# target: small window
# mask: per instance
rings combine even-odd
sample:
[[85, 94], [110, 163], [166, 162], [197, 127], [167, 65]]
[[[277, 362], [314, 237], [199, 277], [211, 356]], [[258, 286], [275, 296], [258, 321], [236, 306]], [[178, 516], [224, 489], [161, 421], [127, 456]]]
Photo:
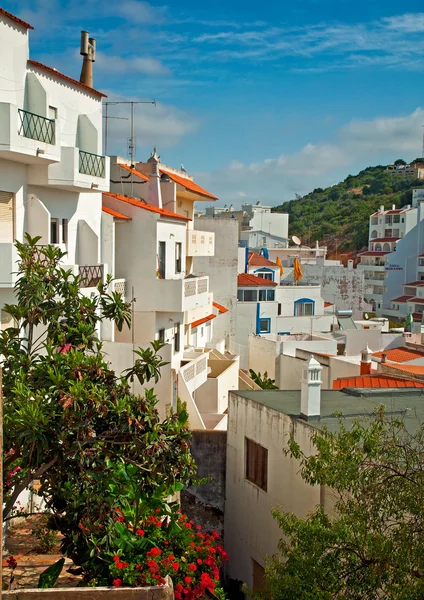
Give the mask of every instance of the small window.
[[275, 301], [275, 290], [267, 290], [267, 301]]
[[313, 316], [314, 312], [314, 303], [312, 302], [295, 302], [295, 316]]
[[68, 219], [62, 219], [62, 242], [63, 244], [67, 244], [68, 242]]
[[268, 458], [268, 450], [259, 444], [248, 438], [245, 438], [245, 478], [252, 483], [256, 485], [262, 490], [267, 491], [267, 480]]
[[243, 302], [243, 298], [244, 298], [243, 294], [243, 290], [238, 290], [237, 295], [237, 297], [238, 301]]
[[262, 278], [271, 281], [273, 281], [273, 274], [269, 272], [258, 272], [257, 275]]
[[59, 219], [55, 218], [51, 218], [50, 229], [50, 243], [53, 244], [58, 244], [59, 242]]
[[158, 272], [157, 274], [159, 279], [165, 279], [166, 271], [166, 242], [160, 241], [158, 247]]
[[174, 330], [174, 352], [176, 353], [180, 351], [180, 325], [179, 323], [175, 325]]
[[244, 290], [244, 301], [246, 302], [250, 301], [257, 302], [258, 298], [258, 291], [256, 290]]
[[163, 343], [165, 342], [165, 329], [163, 328], [158, 331], [158, 340]]
[[259, 332], [262, 333], [270, 333], [271, 323], [271, 319], [267, 318], [265, 319], [260, 319], [259, 322]]
[[282, 304], [280, 303], [278, 303], [277, 311], [277, 315], [280, 316], [281, 316], [282, 312]]
[[266, 294], [267, 290], [259, 290], [259, 301], [261, 302], [266, 301]]
[[177, 273], [181, 273], [182, 271], [182, 243], [180, 242], [176, 242], [175, 245], [175, 272]]

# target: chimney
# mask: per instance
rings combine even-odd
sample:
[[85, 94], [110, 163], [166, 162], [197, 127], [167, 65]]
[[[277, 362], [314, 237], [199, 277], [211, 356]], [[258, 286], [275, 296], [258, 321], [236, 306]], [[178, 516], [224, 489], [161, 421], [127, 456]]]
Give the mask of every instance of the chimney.
[[392, 210], [396, 210], [396, 205], [394, 204], [392, 204]]
[[382, 353], [381, 358], [381, 363], [386, 363], [387, 358], [387, 354], [386, 353]]
[[361, 352], [360, 375], [370, 375], [372, 371], [371, 351], [370, 351], [368, 344], [362, 352]]
[[87, 86], [91, 88], [93, 87], [93, 68], [92, 63], [95, 62], [96, 52], [96, 40], [93, 38], [89, 38], [89, 33], [86, 31], [81, 31], [81, 38], [80, 53], [83, 57], [83, 63], [80, 78], [80, 82]]
[[307, 363], [307, 365], [303, 372], [303, 376], [301, 382], [301, 411], [300, 416], [305, 420], [315, 419], [320, 417], [321, 385], [322, 385], [321, 376], [322, 367], [312, 355]]
[[159, 166], [160, 162], [160, 156], [158, 156], [156, 146], [147, 162], [150, 166], [150, 170], [148, 174], [150, 178], [150, 180], [146, 199], [148, 204], [155, 206], [159, 208], [163, 208], [162, 200], [162, 196], [160, 184], [161, 178]]

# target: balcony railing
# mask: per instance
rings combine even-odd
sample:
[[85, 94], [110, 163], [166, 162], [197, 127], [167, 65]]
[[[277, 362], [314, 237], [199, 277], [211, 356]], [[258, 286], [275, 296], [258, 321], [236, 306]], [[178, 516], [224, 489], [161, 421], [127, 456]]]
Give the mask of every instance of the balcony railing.
[[105, 156], [98, 155], [80, 150], [79, 153], [79, 173], [103, 178], [105, 175]]
[[103, 281], [103, 273], [104, 271], [102, 263], [101, 265], [87, 266], [79, 266], [79, 275], [80, 279], [79, 283], [79, 287], [82, 288], [96, 287], [99, 283]]
[[20, 124], [18, 132], [22, 136], [49, 144], [55, 144], [55, 121], [22, 109], [18, 109]]
[[207, 276], [203, 278], [190, 278], [184, 281], [184, 296], [185, 298], [208, 292], [208, 286], [209, 280]]

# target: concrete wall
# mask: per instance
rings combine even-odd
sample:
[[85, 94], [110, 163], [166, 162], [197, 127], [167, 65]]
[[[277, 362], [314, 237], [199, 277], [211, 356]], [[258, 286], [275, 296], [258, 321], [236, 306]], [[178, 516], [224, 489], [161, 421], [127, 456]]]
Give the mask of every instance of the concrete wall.
[[194, 395], [197, 406], [201, 414], [206, 413], [215, 413], [224, 414], [228, 407], [228, 395], [229, 391], [238, 389], [239, 377], [238, 378], [239, 364], [239, 360], [218, 360], [208, 359], [208, 366], [209, 371], [207, 381], [197, 389], [195, 391]]
[[[292, 432], [303, 450], [309, 455], [313, 449], [309, 436], [310, 430], [309, 426], [256, 402], [230, 393], [227, 453], [225, 520], [225, 544], [229, 557], [228, 570], [230, 578], [246, 584], [251, 587], [253, 583], [253, 560], [264, 566], [264, 556], [275, 554], [281, 534], [277, 523], [271, 515], [271, 508], [281, 506], [286, 511], [293, 512], [299, 516], [305, 516], [320, 503], [320, 486], [312, 487], [303, 482], [300, 476], [298, 463], [282, 453], [288, 437]], [[264, 446], [268, 451], [268, 486], [266, 492], [245, 479], [245, 441], [246, 437]]]
[[226, 465], [227, 433], [223, 431], [193, 431], [191, 453], [198, 467], [197, 474], [199, 478], [209, 478], [205, 484], [184, 489], [181, 493], [181, 502], [182, 510], [193, 520], [209, 530], [216, 529], [222, 536], [224, 520]]
[[214, 301], [228, 308], [229, 312], [221, 315], [214, 321], [214, 339], [225, 339], [227, 349], [231, 350], [235, 339], [236, 329], [237, 278], [238, 270], [237, 264], [238, 250], [238, 224], [234, 220], [207, 218], [194, 218], [194, 229], [215, 232], [215, 255], [211, 257], [193, 257], [193, 272], [198, 275], [205, 274], [209, 276], [209, 285], [214, 297]]

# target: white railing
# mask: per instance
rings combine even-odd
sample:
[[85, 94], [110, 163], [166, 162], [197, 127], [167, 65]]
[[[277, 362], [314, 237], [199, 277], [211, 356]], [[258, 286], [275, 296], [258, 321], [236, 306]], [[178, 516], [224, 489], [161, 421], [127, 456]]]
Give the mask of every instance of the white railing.
[[126, 280], [124, 279], [115, 279], [113, 283], [113, 291], [119, 293], [122, 297], [124, 301], [126, 297]]
[[209, 281], [208, 277], [200, 277], [196, 278], [188, 279], [184, 281], [184, 297], [194, 296], [198, 294], [208, 293], [208, 285]]
[[180, 369], [180, 373], [186, 383], [192, 382], [189, 388], [192, 391], [201, 385], [207, 378], [207, 357], [203, 353], [198, 357], [193, 359], [185, 365]]

